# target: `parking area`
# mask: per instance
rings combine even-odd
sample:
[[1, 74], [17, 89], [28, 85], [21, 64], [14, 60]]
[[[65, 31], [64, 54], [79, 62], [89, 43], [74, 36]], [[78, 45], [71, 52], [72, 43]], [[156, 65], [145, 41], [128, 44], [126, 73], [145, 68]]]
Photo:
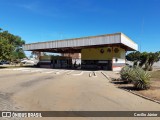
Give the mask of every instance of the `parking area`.
[[30, 110], [35, 111], [33, 110], [44, 111], [133, 111], [140, 110], [156, 111], [160, 111], [160, 105], [156, 103], [149, 101], [117, 88], [112, 84], [109, 81], [104, 75], [105, 73], [109, 77], [116, 76], [118, 77], [116, 73], [109, 71], [89, 71], [75, 70], [55, 69], [33, 68], [14, 68], [10, 69], [0, 69], [0, 110]]

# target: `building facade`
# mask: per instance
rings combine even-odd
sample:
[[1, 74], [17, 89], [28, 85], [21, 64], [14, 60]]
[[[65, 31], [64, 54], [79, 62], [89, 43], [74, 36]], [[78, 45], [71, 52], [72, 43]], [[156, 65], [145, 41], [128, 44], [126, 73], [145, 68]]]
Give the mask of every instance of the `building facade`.
[[[125, 67], [125, 56], [127, 51], [133, 51], [138, 50], [138, 45], [134, 42], [128, 37], [125, 34], [121, 33], [115, 33], [113, 34], [107, 34], [103, 35], [93, 36], [78, 38], [62, 40], [43, 42], [28, 44], [24, 45], [23, 48], [25, 50], [31, 51], [48, 52], [61, 53], [63, 57], [69, 57], [72, 59], [72, 63], [73, 65], [75, 63], [77, 64], [76, 58], [77, 59], [81, 60], [80, 61], [79, 63], [82, 69], [97, 69], [108, 70], [119, 71], [124, 65]], [[74, 60], [76, 61], [73, 63], [73, 59]]]
[[121, 68], [121, 67], [125, 66], [125, 56], [126, 52], [125, 49], [124, 49], [120, 47], [98, 47], [96, 48], [88, 48], [82, 49], [81, 53], [82, 55], [82, 68], [91, 69], [98, 69], [107, 70], [111, 70], [115, 71], [116, 70], [120, 70]]

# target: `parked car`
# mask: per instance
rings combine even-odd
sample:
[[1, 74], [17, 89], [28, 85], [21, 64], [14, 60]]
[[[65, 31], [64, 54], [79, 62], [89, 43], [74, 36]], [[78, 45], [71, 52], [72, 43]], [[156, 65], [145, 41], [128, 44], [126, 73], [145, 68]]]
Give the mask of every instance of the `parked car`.
[[25, 64], [28, 60], [21, 60], [21, 63]]
[[0, 65], [4, 65], [3, 64], [0, 60]]
[[10, 64], [10, 62], [8, 61], [3, 60], [2, 62], [1, 60], [2, 64]]

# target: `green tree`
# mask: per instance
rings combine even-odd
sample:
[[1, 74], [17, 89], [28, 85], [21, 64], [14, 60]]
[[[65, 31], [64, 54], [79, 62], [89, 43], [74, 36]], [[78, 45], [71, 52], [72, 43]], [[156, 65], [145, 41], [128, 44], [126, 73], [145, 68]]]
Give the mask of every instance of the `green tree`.
[[142, 54], [138, 51], [134, 52], [132, 52], [126, 55], [126, 59], [129, 61], [131, 61], [135, 64], [133, 65], [137, 65], [139, 60], [140, 60], [140, 55]]
[[32, 58], [34, 55], [34, 58], [39, 59], [40, 53], [41, 52], [36, 51], [32, 51], [31, 54]]
[[10, 57], [11, 51], [9, 51], [13, 49], [13, 46], [9, 44], [7, 40], [4, 39], [6, 38], [0, 38], [0, 59], [3, 60], [8, 60]]
[[139, 66], [142, 67], [147, 64], [149, 57], [147, 52], [144, 52], [140, 54], [140, 59], [139, 63], [140, 61]]
[[160, 59], [160, 51], [154, 53], [150, 52], [150, 53], [145, 52], [141, 53], [140, 52], [136, 52], [128, 53], [130, 54], [126, 55], [126, 59], [130, 61], [133, 61], [135, 66], [136, 64], [137, 66], [138, 61], [139, 63], [139, 67], [141, 67], [145, 66], [145, 69], [148, 70], [152, 70], [152, 67], [154, 63], [159, 61]]
[[8, 60], [13, 61], [15, 59], [22, 59], [20, 58], [25, 57], [25, 54], [23, 50], [19, 51], [16, 50], [19, 49], [24, 43], [25, 45], [25, 41], [23, 40], [18, 36], [16, 36], [12, 34], [7, 31], [3, 31], [0, 27], [0, 59], [3, 60]]
[[154, 63], [159, 61], [160, 59], [160, 53], [158, 52], [154, 53], [150, 52], [152, 53], [148, 53], [148, 61], [146, 67], [147, 70], [152, 70], [153, 68], [152, 67]]
[[11, 55], [12, 60], [25, 58], [26, 56], [22, 48], [21, 47], [17, 47], [12, 53], [12, 57]]

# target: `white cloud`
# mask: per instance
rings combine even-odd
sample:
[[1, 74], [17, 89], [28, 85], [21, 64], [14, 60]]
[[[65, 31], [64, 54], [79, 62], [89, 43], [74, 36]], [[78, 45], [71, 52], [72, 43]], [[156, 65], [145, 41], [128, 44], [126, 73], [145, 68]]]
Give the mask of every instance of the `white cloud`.
[[39, 10], [40, 4], [36, 2], [32, 3], [21, 3], [20, 5], [20, 3], [16, 5], [19, 7], [24, 9], [29, 10], [33, 12], [38, 12]]
[[44, 6], [46, 5], [42, 2], [31, 2], [33, 3], [29, 2], [31, 3], [23, 3], [15, 5], [21, 8], [24, 9], [25, 9], [33, 13], [45, 16], [53, 17], [58, 18], [62, 18], [66, 17], [63, 13], [63, 16], [60, 11], [57, 7], [53, 5], [53, 7], [51, 8], [47, 6]]

